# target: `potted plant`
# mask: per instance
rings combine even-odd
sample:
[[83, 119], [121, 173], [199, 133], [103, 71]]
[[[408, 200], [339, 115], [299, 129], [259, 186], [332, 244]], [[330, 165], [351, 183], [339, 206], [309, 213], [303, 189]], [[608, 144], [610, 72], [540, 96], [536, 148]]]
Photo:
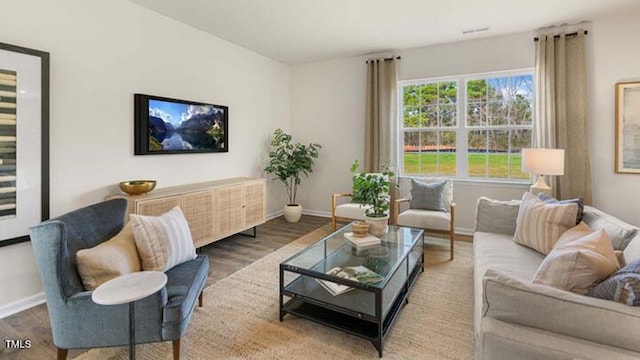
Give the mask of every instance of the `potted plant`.
[[370, 223], [369, 233], [380, 236], [387, 232], [388, 226], [390, 200], [391, 202], [390, 191], [391, 188], [399, 188], [396, 184], [392, 185], [390, 181], [395, 175], [391, 168], [391, 163], [383, 165], [380, 173], [365, 173], [360, 171], [359, 161], [355, 160], [351, 167], [351, 171], [353, 174], [353, 192], [352, 201], [367, 207], [365, 213], [367, 222]]
[[299, 143], [292, 143], [292, 136], [283, 132], [280, 128], [274, 131], [274, 137], [270, 144], [272, 148], [269, 154], [270, 161], [264, 170], [268, 173], [275, 175], [274, 180], [280, 180], [285, 186], [288, 197], [288, 202], [284, 208], [284, 213], [285, 219], [289, 222], [298, 222], [302, 214], [302, 206], [296, 203], [297, 187], [301, 182], [301, 175], [307, 176], [313, 171], [314, 159], [318, 159], [318, 151], [322, 146], [313, 142], [307, 145]]

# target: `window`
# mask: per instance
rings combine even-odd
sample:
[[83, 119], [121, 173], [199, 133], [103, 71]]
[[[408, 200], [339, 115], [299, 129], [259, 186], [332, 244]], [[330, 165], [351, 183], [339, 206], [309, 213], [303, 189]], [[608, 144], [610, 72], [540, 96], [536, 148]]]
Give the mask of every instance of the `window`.
[[402, 97], [401, 136], [402, 140], [401, 151], [402, 160], [401, 174], [406, 175], [430, 175], [463, 178], [516, 180], [530, 178], [521, 172], [521, 149], [530, 147], [532, 134], [533, 90], [532, 72], [494, 74], [490, 76], [460, 77], [432, 80], [404, 82], [400, 84]]

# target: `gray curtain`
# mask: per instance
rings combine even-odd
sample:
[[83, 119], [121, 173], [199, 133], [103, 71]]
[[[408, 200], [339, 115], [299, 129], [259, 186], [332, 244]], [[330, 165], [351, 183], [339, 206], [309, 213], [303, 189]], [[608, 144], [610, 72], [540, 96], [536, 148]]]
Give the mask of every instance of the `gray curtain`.
[[367, 61], [366, 107], [364, 172], [379, 172], [382, 165], [389, 161], [395, 162], [397, 158], [398, 147], [397, 140], [397, 82], [397, 59], [394, 57], [390, 59], [371, 59]]
[[585, 40], [584, 30], [580, 29], [575, 36], [566, 36], [565, 33], [539, 35], [536, 44], [535, 73], [536, 79], [536, 116], [534, 146], [539, 147], [565, 149], [565, 175], [553, 177], [549, 180], [557, 198], [562, 199], [574, 198], [582, 196], [587, 204], [592, 204], [592, 198], [588, 127], [588, 103], [586, 69]]

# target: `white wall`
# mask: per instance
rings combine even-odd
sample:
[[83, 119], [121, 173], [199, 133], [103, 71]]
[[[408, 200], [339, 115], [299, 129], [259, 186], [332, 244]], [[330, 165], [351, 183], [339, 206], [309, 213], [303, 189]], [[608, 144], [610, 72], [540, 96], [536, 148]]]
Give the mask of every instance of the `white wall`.
[[330, 212], [331, 194], [339, 192], [351, 191], [349, 166], [357, 159], [363, 162], [364, 144], [364, 124], [366, 74], [363, 57], [350, 58], [295, 66], [291, 68], [290, 96], [291, 128], [294, 139], [305, 143], [314, 142], [323, 145], [313, 172], [308, 179], [304, 179], [298, 193], [298, 202], [309, 212], [324, 215]]
[[635, 225], [640, 225], [640, 175], [632, 174], [614, 174], [614, 150], [615, 146], [614, 115], [615, 82], [640, 81], [640, 17], [636, 15], [608, 19], [594, 22], [588, 37], [592, 37], [593, 51], [593, 59], [590, 64], [589, 74], [590, 86], [590, 110], [591, 126], [590, 130], [592, 167], [594, 196], [594, 204], [601, 209]]
[[[239, 176], [262, 176], [270, 134], [276, 127], [289, 128], [289, 67], [147, 10], [125, 0], [99, 2], [77, 0], [51, 1], [23, 0], [3, 3], [0, 25], [0, 41], [50, 52], [51, 56], [51, 143], [50, 148], [51, 170], [51, 215], [56, 216], [88, 204], [100, 201], [107, 195], [118, 193], [116, 185], [119, 181], [140, 178], [156, 179], [161, 187]], [[155, 156], [133, 156], [133, 96], [135, 92], [228, 105], [230, 110], [229, 153]], [[0, 248], [0, 317], [21, 301], [38, 294], [42, 290], [29, 243]], [[269, 182], [268, 213], [278, 211], [284, 202], [280, 189]]]
[[[356, 159], [364, 160], [364, 116], [366, 72], [364, 56], [295, 66], [291, 68], [290, 80], [292, 133], [298, 140], [318, 142], [324, 146], [317, 166], [311, 177], [304, 181], [299, 200], [311, 213], [330, 214], [330, 197], [333, 192], [351, 191], [349, 165]], [[534, 66], [534, 45], [531, 32], [404, 50], [397, 52], [402, 58], [399, 67], [399, 79], [403, 80], [507, 70], [530, 68]], [[468, 232], [473, 226], [476, 199], [482, 195], [504, 199], [519, 198], [528, 186], [520, 185], [499, 186], [494, 183], [457, 181], [454, 185], [457, 206], [456, 225], [460, 232]]]

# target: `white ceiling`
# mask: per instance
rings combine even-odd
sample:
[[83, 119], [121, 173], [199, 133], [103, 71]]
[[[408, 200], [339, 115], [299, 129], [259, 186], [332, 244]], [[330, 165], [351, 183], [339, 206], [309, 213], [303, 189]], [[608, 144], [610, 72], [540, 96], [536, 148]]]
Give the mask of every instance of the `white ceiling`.
[[[340, 58], [470, 39], [533, 30], [546, 26], [595, 20], [618, 15], [632, 13], [640, 14], [640, 0], [390, 0], [134, 0], [130, 0], [137, 4], [278, 61], [288, 64], [298, 64], [336, 58]], [[463, 30], [480, 28], [490, 26], [490, 31], [462, 35]]]

